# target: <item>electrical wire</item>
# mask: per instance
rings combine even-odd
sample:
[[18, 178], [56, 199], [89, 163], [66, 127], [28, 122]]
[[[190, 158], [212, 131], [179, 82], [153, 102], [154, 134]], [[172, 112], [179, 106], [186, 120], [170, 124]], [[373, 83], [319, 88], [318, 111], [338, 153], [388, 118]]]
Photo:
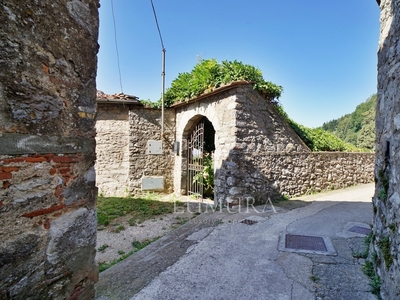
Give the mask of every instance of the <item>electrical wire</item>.
[[161, 73], [162, 79], [162, 84], [161, 103], [162, 101], [161, 110], [161, 138], [165, 137], [164, 136], [164, 105], [165, 85], [165, 55], [166, 49], [165, 49], [161, 33], [159, 26], [157, 17], [153, 2], [154, 1], [150, 0], [152, 7], [154, 15], [155, 20], [157, 27], [161, 43], [162, 49], [162, 75]]
[[161, 43], [162, 49], [165, 50], [161, 33], [159, 26], [157, 17], [154, 5], [152, 0], [150, 0], [152, 7], [155, 19], [156, 24], [158, 31]]
[[118, 66], [119, 78], [121, 91], [123, 94], [122, 78], [121, 73], [120, 62], [118, 46], [117, 39], [117, 33], [115, 17], [113, 4], [113, 0], [111, 0], [112, 18], [113, 16], [114, 31], [115, 43], [117, 58], [117, 62]]

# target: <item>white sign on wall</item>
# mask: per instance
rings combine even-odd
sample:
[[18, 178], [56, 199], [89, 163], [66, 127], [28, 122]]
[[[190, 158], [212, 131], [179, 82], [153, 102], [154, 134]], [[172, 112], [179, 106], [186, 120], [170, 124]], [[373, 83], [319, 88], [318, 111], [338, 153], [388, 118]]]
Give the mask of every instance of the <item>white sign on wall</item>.
[[147, 143], [147, 154], [158, 155], [162, 154], [162, 141], [150, 140]]
[[164, 176], [154, 177], [146, 176], [148, 177], [142, 177], [142, 190], [155, 191], [164, 190]]

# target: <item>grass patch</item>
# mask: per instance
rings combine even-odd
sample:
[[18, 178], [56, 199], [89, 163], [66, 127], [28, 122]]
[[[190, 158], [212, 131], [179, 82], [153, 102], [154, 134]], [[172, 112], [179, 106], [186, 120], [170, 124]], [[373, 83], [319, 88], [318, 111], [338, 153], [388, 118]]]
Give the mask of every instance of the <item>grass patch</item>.
[[157, 237], [155, 238], [150, 240], [148, 239], [144, 240], [143, 242], [135, 241], [132, 242], [132, 246], [137, 250], [135, 251], [138, 251], [144, 248], [153, 242], [160, 238], [161, 237]]
[[393, 259], [391, 255], [390, 248], [390, 240], [388, 236], [382, 238], [377, 244], [381, 251], [383, 255], [385, 263], [386, 268], [389, 269], [393, 262]]
[[123, 225], [119, 225], [115, 230], [116, 233], [118, 233], [122, 231], [123, 230], [125, 230], [125, 227]]
[[[371, 256], [372, 260], [372, 261], [367, 260], [362, 268], [363, 273], [367, 276], [368, 276], [370, 280], [369, 284], [371, 288], [371, 293], [377, 296], [378, 299], [381, 300], [380, 292], [381, 286], [381, 280], [379, 276], [375, 271], [374, 266], [377, 262], [377, 256], [375, 252], [373, 252]], [[371, 232], [370, 234], [366, 236], [365, 241], [365, 245], [366, 243], [367, 247], [364, 253], [362, 253], [362, 258], [367, 258], [369, 254], [370, 250], [370, 245], [373, 239], [373, 236]]]
[[119, 217], [129, 214], [131, 217], [128, 222], [132, 226], [142, 223], [146, 220], [151, 219], [157, 216], [174, 212], [174, 208], [179, 206], [180, 208], [185, 203], [176, 201], [174, 202], [170, 202], [160, 201], [161, 197], [160, 194], [150, 193], [143, 197], [106, 197], [98, 196], [97, 212], [98, 224], [100, 226], [106, 226], [110, 224], [110, 222]]
[[363, 267], [362, 269], [365, 275], [366, 275], [370, 278], [370, 282], [369, 284], [371, 288], [371, 293], [372, 293], [378, 297], [378, 299], [381, 299], [380, 293], [381, 281], [380, 277], [376, 274], [374, 270], [373, 263], [369, 261], [366, 261], [366, 263]]
[[177, 220], [177, 223], [175, 224], [182, 225], [183, 225], [189, 221], [189, 218], [182, 218], [178, 216], [177, 218], [176, 216], [175, 220]]
[[104, 252], [107, 247], [108, 249], [109, 245], [107, 244], [105, 244], [101, 246], [98, 248], [99, 253], [100, 252]]
[[144, 248], [153, 242], [159, 239], [161, 237], [157, 237], [150, 240], [146, 240], [142, 242], [136, 241], [132, 241], [132, 246], [136, 248], [127, 253], [125, 253], [122, 251], [117, 251], [120, 255], [120, 257], [114, 259], [109, 262], [105, 263], [103, 262], [99, 263], [99, 272], [102, 272], [122, 261], [133, 254]]

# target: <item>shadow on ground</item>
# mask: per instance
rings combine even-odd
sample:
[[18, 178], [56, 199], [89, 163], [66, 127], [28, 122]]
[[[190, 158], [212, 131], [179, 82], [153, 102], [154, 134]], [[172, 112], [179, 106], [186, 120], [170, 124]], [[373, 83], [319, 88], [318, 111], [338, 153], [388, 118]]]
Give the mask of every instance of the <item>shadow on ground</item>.
[[[220, 210], [210, 206], [208, 210], [120, 263], [100, 274], [100, 279], [96, 286], [96, 296], [98, 300], [122, 299], [229, 299], [289, 299], [293, 300], [316, 299], [351, 299], [355, 300], [376, 299], [370, 292], [369, 280], [360, 269], [365, 262], [358, 254], [365, 251], [365, 235], [348, 230], [356, 225], [368, 228], [372, 220], [371, 202], [356, 202], [334, 201], [330, 196], [323, 200], [288, 200], [249, 209], [236, 207]], [[287, 234], [313, 236], [322, 236], [330, 240], [335, 250], [335, 255], [321, 255], [309, 253], [299, 253], [285, 249], [278, 249], [279, 241]], [[342, 199], [349, 199], [348, 195], [340, 191]], [[350, 194], [360, 195], [359, 191], [353, 189]]]

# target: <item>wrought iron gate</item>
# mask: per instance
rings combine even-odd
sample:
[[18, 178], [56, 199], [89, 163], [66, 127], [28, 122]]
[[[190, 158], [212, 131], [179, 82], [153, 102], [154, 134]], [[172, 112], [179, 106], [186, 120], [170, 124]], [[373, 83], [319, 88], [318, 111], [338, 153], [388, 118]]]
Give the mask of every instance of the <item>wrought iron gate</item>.
[[203, 197], [203, 162], [204, 140], [204, 121], [202, 120], [195, 128], [192, 133], [188, 142], [188, 180], [187, 187], [188, 185], [188, 195], [194, 195], [201, 198]]

